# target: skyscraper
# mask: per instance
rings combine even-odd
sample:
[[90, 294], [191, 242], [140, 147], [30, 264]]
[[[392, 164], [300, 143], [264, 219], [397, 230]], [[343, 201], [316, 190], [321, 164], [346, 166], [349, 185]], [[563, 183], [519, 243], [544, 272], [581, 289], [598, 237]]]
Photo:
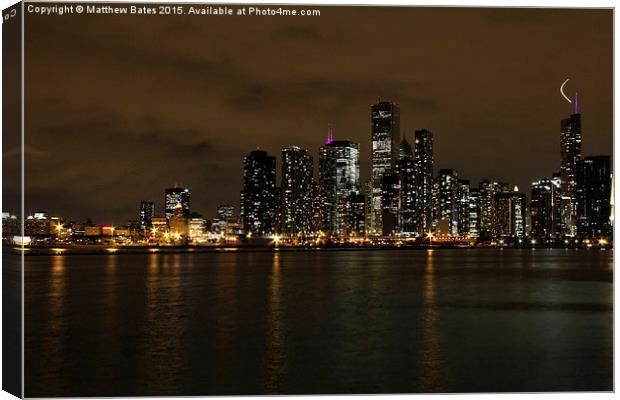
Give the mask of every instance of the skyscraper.
[[154, 202], [144, 200], [140, 202], [139, 218], [138, 218], [140, 229], [144, 230], [150, 228], [152, 219], [154, 215]]
[[185, 218], [189, 218], [190, 214], [190, 191], [188, 188], [178, 187], [174, 187], [165, 189], [165, 216], [169, 222], [172, 216], [177, 204], [181, 204]]
[[544, 178], [532, 183], [531, 188], [530, 213], [531, 217], [531, 229], [530, 234], [533, 238], [541, 240], [546, 240], [558, 238], [562, 233], [559, 231], [560, 205], [558, 201], [560, 197], [558, 193], [560, 189], [558, 180]]
[[452, 169], [440, 169], [438, 177], [439, 189], [439, 226], [448, 226], [448, 232], [443, 233], [453, 236], [458, 236], [458, 204], [459, 184], [458, 175], [456, 171]]
[[458, 226], [457, 231], [458, 236], [468, 236], [470, 232], [469, 224], [470, 216], [470, 184], [469, 180], [458, 179], [457, 202], [457, 222]]
[[372, 172], [371, 176], [372, 182], [370, 225], [368, 233], [371, 235], [380, 235], [383, 229], [382, 217], [383, 213], [383, 208], [381, 201], [383, 188], [382, 183], [382, 179], [385, 172], [389, 169], [394, 168], [399, 154], [398, 148], [400, 141], [400, 109], [395, 103], [386, 101], [379, 101], [371, 107], [371, 130], [372, 152]]
[[577, 162], [576, 169], [576, 214], [577, 232], [580, 237], [594, 239], [608, 236], [612, 232], [610, 223], [611, 209], [611, 194], [612, 188], [611, 183], [610, 156], [593, 156], [587, 157]]
[[476, 239], [480, 237], [480, 190], [476, 188], [469, 188], [469, 200], [468, 205], [469, 209], [468, 220], [468, 236]]
[[384, 172], [382, 180], [382, 196], [381, 203], [383, 208], [382, 215], [382, 236], [393, 236], [399, 233], [400, 188], [399, 174], [394, 169], [389, 169]]
[[418, 232], [418, 228], [416, 210], [416, 166], [412, 148], [405, 137], [401, 142], [399, 159], [397, 165], [397, 170], [399, 175], [400, 191], [400, 215], [399, 219], [400, 223], [399, 231], [400, 235], [407, 236], [416, 236]]
[[282, 179], [281, 183], [282, 197], [282, 228], [283, 232], [289, 235], [308, 235], [311, 231], [312, 200], [311, 202], [313, 174], [313, 159], [306, 149], [295, 146], [282, 148]]
[[366, 200], [364, 194], [353, 194], [347, 197], [345, 204], [346, 204], [346, 236], [362, 237], [365, 236], [366, 210]]
[[526, 232], [526, 197], [524, 193], [519, 192], [517, 186], [513, 191], [505, 191], [496, 195], [496, 209], [497, 227], [496, 238], [513, 239], [524, 239]]
[[499, 226], [497, 204], [497, 198], [499, 194], [507, 190], [507, 186], [503, 183], [486, 180], [480, 181], [480, 239], [487, 240], [499, 237]]
[[575, 98], [575, 112], [565, 119], [561, 120], [561, 167], [560, 171], [561, 175], [562, 193], [562, 218], [564, 233], [567, 237], [576, 235], [576, 165], [581, 156], [581, 116], [578, 109], [578, 98], [576, 93]]
[[420, 234], [433, 230], [433, 183], [434, 167], [433, 144], [433, 133], [424, 129], [415, 132], [415, 155], [416, 177], [416, 205], [418, 232]]
[[276, 166], [276, 158], [261, 150], [255, 150], [244, 158], [244, 178], [243, 189], [241, 198], [242, 206], [242, 215], [244, 231], [259, 236], [264, 236], [274, 233], [274, 221], [276, 205], [275, 200]]
[[356, 194], [360, 192], [359, 145], [347, 140], [335, 140], [329, 135], [326, 144], [319, 149], [319, 183], [324, 202], [324, 228], [329, 235], [343, 236], [346, 212], [346, 198], [352, 194]]

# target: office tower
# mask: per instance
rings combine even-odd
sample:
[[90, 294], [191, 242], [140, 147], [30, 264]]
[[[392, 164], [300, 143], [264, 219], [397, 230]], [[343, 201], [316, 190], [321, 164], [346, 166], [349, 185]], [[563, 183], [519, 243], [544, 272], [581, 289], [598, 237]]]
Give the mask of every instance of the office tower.
[[530, 236], [536, 239], [543, 240], [555, 239], [561, 236], [560, 225], [560, 202], [561, 196], [559, 195], [560, 187], [559, 179], [544, 178], [532, 183], [531, 188], [530, 210], [531, 220], [531, 225]]
[[521, 239], [525, 238], [526, 230], [526, 218], [527, 214], [526, 203], [526, 194], [519, 192], [516, 186], [513, 191], [507, 191], [496, 194], [497, 237], [497, 238], [512, 239]]
[[508, 188], [503, 183], [487, 180], [483, 180], [480, 184], [480, 238], [484, 240], [489, 240], [498, 237], [499, 233], [497, 207], [497, 196]]
[[611, 194], [612, 188], [611, 183], [610, 156], [590, 156], [578, 161], [576, 167], [576, 200], [577, 232], [580, 237], [593, 239], [605, 237], [612, 234], [610, 219], [611, 213]]
[[325, 145], [320, 148], [319, 155], [319, 183], [324, 203], [324, 230], [330, 235], [343, 236], [343, 227], [345, 223], [345, 200], [349, 195], [360, 192], [359, 149], [359, 144], [344, 140], [333, 140], [333, 132], [328, 138]]
[[383, 208], [382, 217], [382, 236], [393, 236], [398, 234], [399, 222], [400, 188], [399, 175], [395, 170], [389, 169], [384, 172], [382, 179], [382, 194], [381, 203]]
[[362, 194], [350, 194], [345, 201], [346, 219], [346, 237], [354, 237], [361, 238], [365, 236], [366, 212], [366, 197]]
[[562, 191], [562, 216], [564, 231], [564, 235], [573, 237], [576, 233], [576, 165], [581, 156], [581, 116], [578, 109], [578, 99], [576, 94], [575, 99], [575, 113], [569, 116], [571, 117], [561, 120], [561, 167], [560, 171], [561, 175]]
[[151, 228], [151, 221], [154, 215], [154, 203], [150, 201], [144, 201], [144, 200], [140, 202], [139, 219], [138, 218], [139, 224], [139, 228], [143, 230]]
[[320, 185], [317, 181], [313, 180], [311, 190], [311, 197], [310, 201], [312, 202], [311, 209], [311, 223], [310, 229], [313, 234], [319, 235], [321, 231], [325, 233], [324, 226], [325, 217], [324, 216], [325, 206], [323, 198], [323, 191]]
[[313, 159], [306, 149], [302, 149], [296, 146], [293, 146], [282, 149], [282, 179], [281, 183], [282, 197], [282, 231], [289, 235], [307, 235], [311, 232], [310, 225], [312, 201], [310, 202], [313, 176]]
[[204, 234], [205, 236], [207, 223], [205, 219], [201, 217], [192, 217], [188, 222], [188, 236], [190, 240], [195, 241], [202, 241]]
[[469, 208], [468, 217], [468, 231], [467, 235], [471, 238], [479, 238], [480, 234], [480, 193], [479, 189], [475, 188], [469, 188], [468, 210]]
[[165, 198], [164, 202], [165, 206], [165, 215], [168, 220], [169, 221], [177, 204], [181, 204], [185, 218], [189, 218], [190, 210], [190, 191], [188, 188], [176, 187], [165, 189]]
[[433, 136], [432, 132], [423, 129], [415, 132], [415, 150], [416, 182], [416, 208], [418, 229], [418, 233], [422, 234], [433, 230], [433, 185], [434, 167], [433, 144]]
[[172, 215], [169, 220], [170, 232], [173, 236], [176, 236], [176, 239], [187, 236], [188, 230], [188, 219], [185, 215], [184, 209], [182, 203], [176, 203], [178, 204], [174, 207]]
[[458, 175], [456, 171], [452, 169], [440, 169], [438, 177], [439, 189], [439, 226], [442, 228], [440, 234], [452, 236], [458, 236], [458, 226], [459, 184]]
[[406, 138], [403, 138], [400, 147], [400, 154], [397, 166], [397, 170], [399, 175], [400, 191], [400, 222], [399, 233], [403, 236], [417, 236], [418, 232], [416, 209], [416, 166], [412, 148]]
[[458, 179], [457, 196], [457, 235], [464, 237], [469, 235], [469, 215], [470, 211], [469, 204], [470, 198], [469, 194], [470, 188], [470, 184], [469, 180]]
[[282, 194], [281, 187], [277, 186], [276, 185], [275, 190], [274, 205], [273, 228], [274, 233], [278, 233], [282, 232], [282, 222], [283, 218], [282, 211]]
[[218, 218], [222, 219], [223, 220], [228, 220], [234, 218], [234, 206], [228, 205], [219, 205], [217, 208], [217, 212]]
[[372, 187], [370, 223], [368, 234], [373, 235], [381, 235], [383, 228], [382, 218], [383, 212], [383, 208], [381, 201], [383, 188], [382, 183], [383, 174], [388, 170], [394, 168], [399, 155], [398, 146], [400, 142], [400, 109], [394, 102], [379, 101], [371, 107], [371, 130], [372, 152]]
[[241, 199], [243, 213], [242, 217], [243, 221], [243, 228], [246, 234], [250, 233], [254, 235], [261, 236], [269, 235], [274, 233], [275, 200], [276, 166], [276, 158], [261, 150], [255, 150], [244, 157], [243, 187]]

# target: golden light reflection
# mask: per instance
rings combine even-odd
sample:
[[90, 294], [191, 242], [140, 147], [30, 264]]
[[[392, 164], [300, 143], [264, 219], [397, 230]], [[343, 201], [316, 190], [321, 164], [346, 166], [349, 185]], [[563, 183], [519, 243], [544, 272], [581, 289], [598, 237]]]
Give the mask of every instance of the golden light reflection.
[[438, 388], [442, 387], [441, 382], [443, 371], [444, 360], [441, 351], [441, 345], [440, 338], [437, 326], [438, 320], [438, 312], [436, 306], [434, 259], [433, 261], [434, 252], [430, 248], [427, 252], [427, 259], [424, 278], [424, 308], [422, 316], [422, 350], [419, 359], [420, 383], [422, 392], [435, 392]]
[[282, 310], [281, 287], [280, 258], [280, 254], [276, 252], [273, 253], [272, 269], [269, 287], [267, 332], [266, 361], [266, 367], [267, 375], [264, 381], [265, 383], [264, 389], [266, 394], [276, 394], [282, 392], [282, 384], [287, 367], [286, 363], [285, 334], [283, 330], [282, 321], [283, 316]]

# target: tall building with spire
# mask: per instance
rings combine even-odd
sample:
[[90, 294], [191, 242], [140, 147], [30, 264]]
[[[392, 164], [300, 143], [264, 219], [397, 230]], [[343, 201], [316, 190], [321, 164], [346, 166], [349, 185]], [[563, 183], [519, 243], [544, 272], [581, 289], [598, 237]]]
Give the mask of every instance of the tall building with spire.
[[575, 108], [574, 113], [567, 118], [561, 121], [561, 131], [560, 135], [561, 143], [561, 163], [560, 168], [562, 196], [562, 210], [561, 214], [562, 218], [563, 234], [566, 236], [575, 236], [577, 232], [576, 223], [576, 193], [577, 189], [576, 174], [576, 166], [581, 157], [581, 144], [582, 140], [581, 131], [581, 117], [578, 106], [578, 95], [576, 92], [575, 97]]
[[370, 225], [367, 233], [370, 235], [381, 235], [383, 231], [383, 224], [382, 220], [383, 214], [382, 197], [383, 187], [382, 180], [385, 173], [389, 170], [394, 168], [399, 155], [400, 131], [400, 109], [394, 102], [386, 101], [379, 101], [371, 106], [371, 126], [372, 160], [370, 211]]

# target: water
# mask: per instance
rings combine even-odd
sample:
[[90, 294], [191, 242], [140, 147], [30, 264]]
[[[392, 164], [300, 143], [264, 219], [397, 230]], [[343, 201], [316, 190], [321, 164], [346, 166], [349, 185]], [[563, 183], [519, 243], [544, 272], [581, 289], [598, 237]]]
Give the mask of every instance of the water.
[[461, 249], [455, 250], [262, 252], [257, 253], [32, 256], [26, 258], [25, 283], [25, 374], [26, 396], [81, 396], [368, 393], [518, 391], [612, 390], [613, 346], [612, 255], [611, 251]]

